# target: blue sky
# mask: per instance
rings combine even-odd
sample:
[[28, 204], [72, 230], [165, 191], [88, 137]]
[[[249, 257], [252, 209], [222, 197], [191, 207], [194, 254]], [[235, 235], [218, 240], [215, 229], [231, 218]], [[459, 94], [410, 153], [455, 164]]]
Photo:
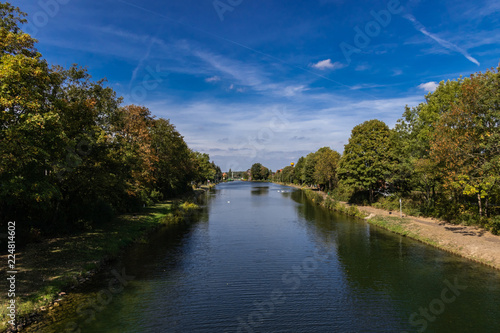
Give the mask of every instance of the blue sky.
[[145, 105], [158, 117], [170, 119], [193, 149], [207, 153], [223, 169], [243, 170], [258, 162], [276, 170], [321, 147], [328, 146], [342, 153], [353, 127], [369, 119], [380, 119], [392, 127], [401, 116], [405, 105], [415, 106], [442, 80], [452, 79], [497, 66], [500, 58], [500, 1], [371, 1], [325, 0], [296, 1], [230, 0], [41, 0], [37, 1], [11, 1], [28, 14], [29, 25], [24, 29], [39, 40], [38, 48], [49, 63], [68, 66], [74, 63], [85, 66], [95, 79], [106, 77], [110, 86], [123, 96], [125, 104]]

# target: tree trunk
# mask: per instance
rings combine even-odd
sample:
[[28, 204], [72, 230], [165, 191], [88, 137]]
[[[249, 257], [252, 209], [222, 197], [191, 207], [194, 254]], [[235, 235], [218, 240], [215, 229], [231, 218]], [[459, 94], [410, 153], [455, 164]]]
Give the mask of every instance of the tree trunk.
[[370, 188], [370, 197], [369, 195], [370, 204], [374, 203], [373, 202], [373, 188]]
[[486, 198], [485, 201], [484, 215], [487, 217], [488, 217], [488, 198]]
[[432, 207], [434, 207], [435, 197], [435, 188], [436, 187], [432, 186], [432, 197], [431, 204], [432, 202]]
[[479, 212], [479, 216], [482, 217], [482, 210], [481, 201], [481, 197], [480, 193], [477, 194], [478, 200]]

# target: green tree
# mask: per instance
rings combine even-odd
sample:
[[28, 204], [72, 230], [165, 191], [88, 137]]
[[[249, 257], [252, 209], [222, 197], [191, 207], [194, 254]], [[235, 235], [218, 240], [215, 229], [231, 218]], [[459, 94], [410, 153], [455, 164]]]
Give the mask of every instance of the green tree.
[[338, 170], [339, 178], [343, 180], [346, 184], [351, 185], [360, 190], [368, 190], [370, 195], [370, 202], [373, 202], [374, 195], [374, 191], [380, 187], [385, 186], [385, 182], [389, 179], [395, 164], [391, 150], [390, 143], [390, 138], [391, 132], [387, 125], [381, 121], [374, 119], [363, 123], [353, 128], [349, 142], [345, 146], [344, 154], [340, 160]]
[[301, 185], [304, 181], [304, 175], [305, 163], [306, 161], [304, 157], [300, 157], [295, 165], [294, 170], [294, 183]]
[[61, 133], [60, 118], [52, 103], [53, 90], [57, 85], [57, 76], [53, 75], [35, 47], [36, 40], [23, 32], [20, 26], [26, 22], [25, 13], [7, 3], [0, 3], [0, 156], [0, 219], [4, 221], [15, 218], [21, 221], [19, 231], [29, 229], [28, 221], [47, 220], [52, 214], [52, 204], [60, 195], [60, 191], [48, 176], [51, 171], [51, 161], [61, 148]]
[[214, 181], [217, 170], [214, 169], [210, 161], [209, 155], [205, 153], [196, 152], [192, 152], [192, 159], [194, 166], [194, 181], [199, 183], [203, 183], [210, 180]]
[[176, 129], [174, 125], [167, 120], [161, 118], [156, 120], [151, 129], [152, 145], [154, 153], [157, 157], [154, 167], [155, 177], [156, 182], [155, 186], [158, 191], [162, 193], [163, 197], [171, 197], [185, 192], [188, 188], [189, 183], [194, 177], [194, 166], [192, 158], [191, 151], [181, 135]]
[[302, 177], [305, 184], [310, 185], [314, 184], [315, 183], [314, 178], [314, 174], [316, 163], [315, 153], [309, 153], [305, 158], [304, 167], [302, 173]]
[[491, 71], [474, 75], [468, 80], [462, 84], [462, 93], [452, 105], [451, 109], [439, 119], [431, 145], [431, 157], [441, 169], [445, 187], [449, 190], [459, 190], [463, 196], [476, 196], [479, 216], [487, 215], [488, 209], [488, 201], [497, 192], [500, 182], [500, 98], [499, 90], [500, 84], [500, 75], [497, 69], [496, 73]]
[[313, 176], [314, 181], [323, 188], [327, 187], [329, 191], [333, 189], [337, 182], [337, 171], [338, 163], [340, 159], [340, 154], [333, 150], [328, 147], [323, 147], [318, 150], [315, 154], [315, 159], [316, 161]]
[[254, 163], [250, 169], [252, 180], [258, 181], [259, 180], [266, 180], [270, 177], [270, 172], [268, 168], [264, 167], [261, 163]]
[[281, 176], [282, 181], [286, 183], [290, 183], [293, 179], [294, 178], [294, 174], [295, 168], [290, 165], [282, 169]]
[[464, 80], [460, 78], [456, 80], [442, 81], [434, 92], [427, 93], [424, 102], [413, 108], [406, 106], [402, 118], [398, 120], [394, 130], [393, 147], [400, 160], [396, 172], [398, 186], [404, 193], [413, 190], [417, 190], [424, 194], [426, 206], [423, 210], [429, 212], [434, 205], [437, 189], [441, 183], [435, 160], [431, 159], [429, 155], [432, 139], [436, 129], [436, 125], [442, 116], [448, 112], [461, 94], [461, 86]]

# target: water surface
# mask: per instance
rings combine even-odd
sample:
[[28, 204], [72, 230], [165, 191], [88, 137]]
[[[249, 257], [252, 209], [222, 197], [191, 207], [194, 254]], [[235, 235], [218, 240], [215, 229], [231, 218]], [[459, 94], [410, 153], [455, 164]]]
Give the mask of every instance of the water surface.
[[365, 332], [498, 332], [500, 327], [500, 276], [497, 271], [411, 240], [371, 226], [364, 222], [326, 211], [307, 202], [300, 190], [268, 183], [233, 182], [218, 185], [215, 190], [206, 194], [206, 206], [194, 222], [159, 231], [149, 243], [136, 246], [123, 260], [126, 274], [134, 277], [124, 288], [107, 299], [106, 282], [95, 287], [101, 298], [95, 296], [94, 319], [85, 304], [79, 310], [45, 331], [60, 331], [71, 322], [83, 332]]

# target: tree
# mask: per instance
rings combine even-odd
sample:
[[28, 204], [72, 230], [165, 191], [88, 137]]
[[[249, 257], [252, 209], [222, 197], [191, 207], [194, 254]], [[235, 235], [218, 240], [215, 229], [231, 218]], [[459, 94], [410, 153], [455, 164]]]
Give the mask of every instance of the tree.
[[304, 181], [304, 175], [305, 163], [306, 161], [304, 157], [300, 157], [295, 165], [294, 170], [294, 183], [301, 185]]
[[290, 165], [282, 169], [281, 176], [281, 178], [283, 182], [287, 183], [291, 182], [294, 177], [294, 173], [295, 169]]
[[305, 157], [305, 161], [303, 171], [303, 179], [304, 183], [310, 185], [314, 184], [314, 174], [316, 163], [315, 153], [310, 153]]
[[349, 142], [345, 146], [344, 154], [340, 160], [338, 172], [340, 179], [360, 190], [368, 190], [370, 195], [370, 202], [373, 202], [373, 194], [375, 190], [385, 185], [387, 178], [388, 180], [395, 164], [395, 162], [391, 152], [390, 139], [391, 132], [387, 125], [381, 121], [374, 119], [363, 123], [353, 128]]
[[[0, 157], [0, 220], [6, 221], [15, 217], [24, 222], [39, 218], [44, 219], [51, 215], [51, 204], [60, 194], [60, 190], [46, 177], [51, 168], [49, 162], [60, 148], [61, 129], [58, 115], [50, 103], [52, 89], [57, 78], [50, 73], [47, 63], [41, 59], [41, 55], [35, 48], [35, 40], [21, 30], [20, 25], [26, 23], [25, 13], [7, 3], [0, 3]], [[28, 225], [20, 224], [20, 229], [29, 229]]]
[[154, 153], [157, 157], [154, 164], [155, 182], [155, 188], [162, 193], [163, 197], [170, 197], [185, 192], [188, 188], [189, 182], [193, 179], [195, 170], [192, 158], [191, 151], [181, 135], [176, 129], [174, 125], [167, 120], [161, 118], [155, 120], [151, 129], [152, 146]]
[[397, 167], [396, 174], [398, 186], [402, 192], [408, 191], [412, 189], [421, 191], [424, 195], [427, 207], [424, 209], [428, 211], [433, 206], [435, 199], [436, 187], [440, 186], [440, 177], [434, 160], [429, 157], [431, 141], [436, 129], [436, 125], [440, 118], [450, 110], [453, 104], [461, 94], [461, 84], [468, 79], [459, 78], [458, 80], [449, 81], [442, 81], [434, 92], [428, 93], [425, 97], [425, 102], [421, 103], [416, 107], [411, 108], [406, 106], [402, 118], [398, 120], [394, 131], [393, 146], [396, 154], [399, 156], [400, 162]]
[[133, 105], [129, 105], [124, 107], [119, 108], [117, 112], [117, 137], [123, 150], [123, 153], [126, 160], [125, 164], [130, 166], [131, 170], [131, 180], [129, 194], [135, 196], [147, 196], [152, 189], [153, 184], [155, 181], [154, 177], [155, 165], [158, 160], [158, 156], [153, 152], [152, 145], [151, 130], [154, 120], [150, 112], [146, 107]]
[[[497, 69], [497, 73], [490, 71], [473, 75], [470, 79], [463, 83], [461, 88], [462, 92], [457, 101], [453, 103], [451, 109], [441, 117], [437, 124], [436, 130], [431, 143], [431, 158], [436, 161], [442, 172], [445, 187], [449, 190], [458, 190], [465, 196], [476, 196], [479, 216], [487, 215], [488, 200], [499, 186], [500, 182], [500, 101], [500, 74]], [[483, 208], [483, 199], [487, 200]]]
[[267, 180], [269, 177], [270, 173], [269, 169], [265, 167], [260, 163], [254, 163], [250, 169], [252, 180], [256, 181], [257, 180]]
[[314, 181], [323, 188], [326, 187], [330, 190], [336, 185], [337, 179], [337, 171], [338, 163], [340, 159], [340, 154], [333, 150], [328, 147], [323, 147], [318, 150], [315, 154], [315, 159], [316, 161], [313, 176]]
[[87, 226], [91, 223], [111, 220], [112, 214], [136, 208], [159, 194], [170, 195], [183, 192], [191, 180], [217, 179], [221, 169], [210, 161], [208, 155], [192, 152], [187, 146], [182, 137], [168, 121], [155, 119], [146, 107], [133, 105], [120, 107], [122, 101], [113, 89], [105, 86], [105, 80], [94, 81], [84, 68], [74, 65], [66, 69], [56, 66], [49, 68], [35, 47], [36, 40], [21, 31], [20, 25], [26, 22], [24, 13], [7, 3], [0, 3], [0, 154], [0, 221], [19, 220], [19, 232], [29, 232], [32, 227], [44, 231], [55, 232], [71, 230], [75, 226]]
[[196, 182], [203, 183], [208, 180], [214, 180], [217, 170], [214, 169], [212, 164], [211, 164], [209, 155], [205, 153], [196, 152], [192, 152], [192, 159], [194, 166], [194, 179]]

